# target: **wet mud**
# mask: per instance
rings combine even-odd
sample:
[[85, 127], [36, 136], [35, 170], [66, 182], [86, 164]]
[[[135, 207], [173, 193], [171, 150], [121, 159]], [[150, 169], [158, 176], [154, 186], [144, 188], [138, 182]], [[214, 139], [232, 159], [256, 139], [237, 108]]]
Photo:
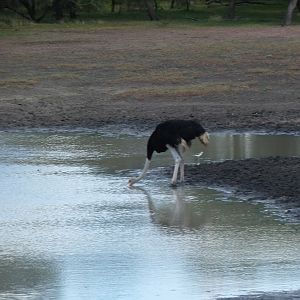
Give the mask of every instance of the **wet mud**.
[[[279, 214], [287, 220], [291, 220], [300, 222], [300, 157], [267, 157], [259, 159], [229, 160], [222, 162], [203, 163], [199, 165], [187, 165], [185, 174], [186, 184], [198, 184], [218, 188], [222, 188], [233, 192], [248, 201], [255, 201], [273, 205], [279, 208]], [[171, 168], [165, 172], [170, 176], [172, 172]]]
[[218, 300], [264, 300], [293, 300], [300, 299], [300, 290], [296, 290], [298, 291], [294, 291], [288, 292], [289, 291], [283, 292], [265, 293], [261, 294], [249, 295], [235, 297], [225, 298], [218, 298]]

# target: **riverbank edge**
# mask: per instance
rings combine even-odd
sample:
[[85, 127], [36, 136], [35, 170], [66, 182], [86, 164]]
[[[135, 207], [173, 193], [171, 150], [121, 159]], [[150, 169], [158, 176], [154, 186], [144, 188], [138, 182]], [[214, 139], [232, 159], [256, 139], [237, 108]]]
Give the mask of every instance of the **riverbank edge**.
[[300, 290], [296, 290], [294, 291], [287, 291], [277, 292], [261, 293], [249, 295], [244, 295], [233, 297], [220, 297], [215, 300], [293, 300], [300, 299]]

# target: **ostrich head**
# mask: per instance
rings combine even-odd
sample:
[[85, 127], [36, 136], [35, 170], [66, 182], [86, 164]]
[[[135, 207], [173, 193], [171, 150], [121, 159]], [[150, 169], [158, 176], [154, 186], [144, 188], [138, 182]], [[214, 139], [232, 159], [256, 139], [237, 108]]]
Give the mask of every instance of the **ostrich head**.
[[209, 134], [206, 132], [203, 133], [203, 134], [198, 137], [201, 143], [206, 146], [209, 144]]
[[137, 178], [130, 178], [128, 182], [128, 185], [131, 186], [132, 186], [138, 181]]

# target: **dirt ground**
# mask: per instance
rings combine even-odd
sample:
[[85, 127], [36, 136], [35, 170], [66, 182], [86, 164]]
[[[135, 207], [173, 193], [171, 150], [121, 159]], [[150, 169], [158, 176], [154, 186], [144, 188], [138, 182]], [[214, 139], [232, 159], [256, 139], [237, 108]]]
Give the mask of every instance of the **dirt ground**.
[[[140, 126], [142, 130], [151, 128], [159, 121], [174, 118], [197, 118], [208, 131], [235, 130], [240, 131], [255, 130], [300, 134], [300, 26], [283, 27], [207, 28], [185, 27], [178, 28], [154, 27], [111, 29], [35, 29], [25, 34], [21, 33], [0, 38], [0, 129], [14, 128], [67, 127], [99, 127], [104, 124], [120, 124]], [[292, 213], [300, 222], [299, 206], [300, 158], [266, 158], [201, 165], [201, 170], [188, 166], [188, 184], [198, 182], [212, 185], [229, 187], [244, 195], [268, 201], [272, 199], [282, 206], [282, 213], [288, 215]], [[279, 299], [294, 299], [292, 294], [287, 294]], [[277, 299], [262, 295], [260, 299]]]
[[158, 121], [173, 118], [198, 118], [208, 130], [234, 129], [243, 130], [253, 129], [300, 132], [300, 126], [300, 54], [300, 26], [288, 27], [204, 28], [168, 28], [164, 27], [112, 29], [73, 29], [33, 30], [28, 33], [0, 38], [0, 128], [70, 126], [97, 127], [107, 123], [138, 124], [150, 127]]

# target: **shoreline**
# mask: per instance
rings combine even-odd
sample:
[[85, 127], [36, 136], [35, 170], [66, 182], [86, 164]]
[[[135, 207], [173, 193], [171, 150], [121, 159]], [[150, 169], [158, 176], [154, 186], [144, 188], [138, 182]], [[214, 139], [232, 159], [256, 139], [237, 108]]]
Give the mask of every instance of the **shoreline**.
[[[9, 126], [11, 127], [0, 126], [0, 132], [26, 132], [24, 131], [33, 132], [95, 132], [95, 133], [109, 130], [118, 131], [125, 131], [129, 134], [137, 135], [137, 133], [142, 135], [146, 135], [155, 128], [158, 123], [157, 122], [127, 123], [119, 123], [115, 122], [111, 123], [107, 123], [103, 122], [103, 124], [96, 126], [80, 126], [82, 125], [75, 126], [71, 125], [43, 126]], [[279, 130], [272, 128], [263, 128], [249, 127], [241, 128], [237, 127], [227, 128], [217, 127], [219, 128], [206, 128], [210, 134], [226, 134], [230, 133], [235, 134], [243, 134], [247, 133], [261, 135], [283, 135], [300, 136], [300, 129], [283, 129]]]
[[[202, 163], [198, 166], [192, 165], [186, 165], [186, 184], [197, 185], [204, 185], [208, 187], [229, 191], [234, 195], [243, 200], [255, 203], [261, 203], [268, 206], [269, 210], [285, 222], [290, 223], [300, 223], [300, 156], [270, 156], [261, 158], [251, 158], [239, 160], [226, 160], [222, 162], [209, 162]], [[126, 124], [106, 124], [101, 127], [62, 127], [32, 128], [28, 127], [24, 128], [19, 127], [0, 130], [4, 132], [29, 132], [33, 133], [38, 132], [52, 133], [59, 132], [71, 132], [76, 133], [86, 132], [104, 134], [108, 132], [114, 135], [123, 134], [139, 136], [148, 136], [152, 129], [150, 124], [145, 123], [143, 130], [139, 130], [138, 124], [130, 125]], [[229, 132], [237, 135], [247, 133], [256, 133], [262, 135], [274, 134], [275, 135], [289, 135], [298, 136], [299, 132], [275, 132], [271, 130], [254, 130], [244, 131], [240, 129], [232, 130], [226, 130], [213, 131], [212, 133], [225, 134]], [[174, 167], [169, 167], [163, 170], [163, 175], [170, 176]]]

